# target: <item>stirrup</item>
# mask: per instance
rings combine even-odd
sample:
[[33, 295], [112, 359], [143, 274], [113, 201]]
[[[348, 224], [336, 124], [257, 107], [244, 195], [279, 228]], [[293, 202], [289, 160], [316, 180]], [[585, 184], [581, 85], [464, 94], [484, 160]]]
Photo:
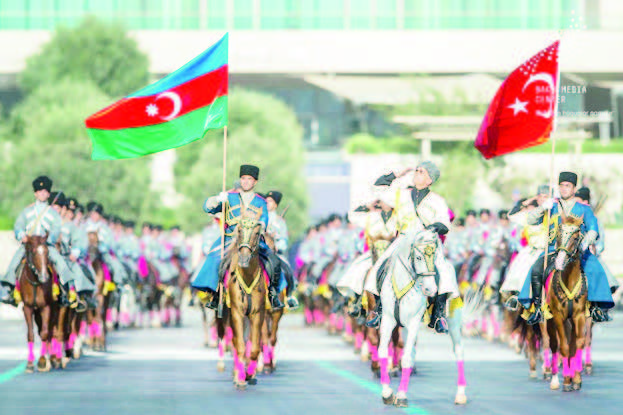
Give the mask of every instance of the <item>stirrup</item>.
[[532, 315], [528, 318], [527, 323], [529, 325], [535, 325], [543, 322], [543, 316], [540, 305], [539, 307], [535, 307], [535, 310]]
[[518, 310], [520, 304], [516, 295], [512, 295], [512, 296], [508, 298], [504, 304], [504, 307], [510, 311], [514, 312]]
[[599, 323], [609, 321], [608, 318], [602, 309], [596, 306], [594, 306], [591, 311], [591, 318], [592, 318], [594, 322]]
[[281, 300], [280, 299], [278, 294], [276, 294], [270, 290], [269, 293], [271, 307], [274, 311], [275, 310], [283, 309], [285, 306]]
[[286, 301], [287, 305], [287, 308], [290, 310], [295, 310], [299, 308], [299, 303], [295, 296], [289, 296]]
[[372, 328], [379, 328], [381, 320], [381, 313], [375, 312], [375, 314], [373, 318], [369, 320], [365, 323], [367, 327]]

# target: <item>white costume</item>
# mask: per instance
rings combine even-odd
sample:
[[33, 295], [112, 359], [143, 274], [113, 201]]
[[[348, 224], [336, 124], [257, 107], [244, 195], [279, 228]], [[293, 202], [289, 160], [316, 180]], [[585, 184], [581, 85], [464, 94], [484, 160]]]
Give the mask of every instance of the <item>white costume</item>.
[[[349, 221], [366, 230], [366, 240], [368, 244], [373, 243], [379, 244], [375, 247], [369, 246], [369, 250], [356, 258], [346, 271], [336, 286], [343, 295], [348, 295], [349, 290], [360, 296], [363, 292], [364, 287], [371, 285], [376, 286], [376, 277], [369, 272], [373, 265], [373, 260], [372, 249], [386, 249], [381, 245], [388, 245], [398, 233], [400, 228], [396, 212], [393, 212], [387, 221], [384, 220], [380, 210], [368, 212], [349, 212]], [[393, 207], [394, 203], [390, 204], [388, 199], [387, 204]]]
[[509, 266], [504, 283], [500, 289], [501, 292], [520, 292], [527, 277], [533, 265], [545, 249], [546, 243], [546, 234], [544, 224], [534, 225], [528, 225], [527, 219], [528, 215], [528, 211], [521, 211], [508, 217], [510, 221], [524, 227], [524, 231], [528, 240], [528, 245], [520, 250]]
[[[417, 207], [417, 212], [414, 203], [411, 189], [397, 189], [395, 194], [397, 219], [400, 224], [400, 235], [385, 252], [370, 271], [372, 275], [377, 275], [380, 265], [393, 254], [400, 240], [404, 238], [407, 233], [412, 234], [423, 230], [428, 226], [438, 222], [448, 229], [451, 227], [449, 209], [444, 199], [439, 195], [430, 191], [422, 198]], [[437, 237], [437, 252], [442, 254], [436, 256], [435, 266], [439, 275], [438, 294], [447, 294], [450, 299], [459, 296], [459, 292], [454, 268], [450, 261], [445, 257], [441, 240]], [[367, 284], [365, 289], [377, 295], [376, 279], [373, 284]], [[426, 188], [420, 192], [426, 192]]]

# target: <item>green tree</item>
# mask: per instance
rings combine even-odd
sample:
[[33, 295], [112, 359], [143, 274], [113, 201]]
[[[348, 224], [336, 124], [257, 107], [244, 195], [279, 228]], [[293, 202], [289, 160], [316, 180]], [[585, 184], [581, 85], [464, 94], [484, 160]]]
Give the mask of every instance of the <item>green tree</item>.
[[443, 196], [457, 217], [464, 215], [465, 211], [472, 206], [472, 202], [474, 185], [479, 177], [482, 177], [486, 170], [485, 166], [480, 159], [479, 154], [474, 148], [468, 149], [460, 148], [443, 153], [443, 164], [441, 170], [441, 176], [438, 183], [435, 183], [432, 187], [433, 191]]
[[101, 21], [93, 17], [87, 17], [76, 28], [58, 27], [49, 42], [43, 46], [41, 52], [29, 58], [25, 69], [20, 76], [20, 85], [27, 92], [32, 92], [42, 85], [54, 83], [66, 78], [74, 80], [92, 80], [102, 91], [111, 96], [116, 97], [128, 94], [146, 85], [149, 78], [147, 56], [139, 50], [136, 41], [127, 35], [127, 30], [119, 23]]
[[42, 86], [27, 97], [13, 112], [9, 124], [13, 126], [13, 132], [17, 137], [8, 147], [4, 161], [0, 166], [0, 213], [13, 219], [22, 208], [33, 201], [31, 182], [37, 175], [46, 174], [54, 180], [54, 189], [59, 189], [85, 203], [91, 199], [100, 200], [106, 210], [121, 216], [137, 217], [140, 213], [144, 198], [149, 192], [149, 158], [123, 161], [91, 161], [91, 148], [83, 120], [91, 113], [109, 103], [110, 99], [90, 81], [74, 82], [65, 80], [58, 83]]
[[[230, 112], [227, 163], [227, 187], [230, 188], [239, 174], [239, 166], [246, 163], [257, 164], [260, 168], [260, 181], [258, 185], [258, 192], [278, 190], [283, 192], [284, 198], [280, 206], [282, 210], [289, 206], [286, 218], [292, 235], [296, 235], [302, 231], [307, 223], [307, 212], [308, 196], [303, 172], [304, 164], [304, 153], [302, 141], [302, 128], [298, 123], [294, 112], [281, 101], [271, 96], [260, 93], [235, 89], [230, 92]], [[214, 195], [220, 192], [222, 187], [222, 161], [223, 145], [222, 132], [216, 132], [200, 142], [178, 149], [178, 168], [176, 172], [179, 190], [187, 197], [183, 208], [179, 209], [181, 222], [192, 230], [209, 221], [200, 207], [206, 196]]]

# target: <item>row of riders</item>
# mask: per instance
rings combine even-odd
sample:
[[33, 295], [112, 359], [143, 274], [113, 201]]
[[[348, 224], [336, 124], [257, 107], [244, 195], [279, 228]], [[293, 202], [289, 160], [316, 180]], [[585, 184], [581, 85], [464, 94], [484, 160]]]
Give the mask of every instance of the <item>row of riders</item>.
[[176, 323], [181, 324], [180, 303], [181, 291], [188, 282], [190, 250], [183, 236], [175, 226], [165, 238], [160, 225], [143, 224], [141, 239], [135, 233], [135, 223], [112, 216], [105, 217], [102, 204], [91, 201], [84, 207], [74, 198], [66, 197], [63, 192], [52, 192], [52, 180], [46, 176], [39, 176], [32, 183], [35, 201], [20, 213], [14, 225], [15, 238], [20, 244], [11, 261], [6, 273], [0, 276], [2, 302], [16, 306], [21, 302], [27, 325], [28, 356], [27, 371], [34, 371], [34, 325], [35, 321], [42, 341], [41, 355], [37, 366], [40, 371], [50, 370], [50, 366], [65, 367], [70, 357], [79, 358], [84, 338], [97, 350], [106, 350], [107, 322], [129, 326], [149, 312], [154, 318], [154, 312], [163, 306], [164, 323], [175, 312]]
[[[456, 219], [442, 197], [430, 191], [429, 187], [441, 176], [439, 170], [432, 162], [423, 162], [416, 167], [382, 176], [375, 183], [375, 194], [370, 202], [353, 210], [343, 222], [337, 214], [309, 229], [297, 250], [295, 269], [304, 303], [306, 324], [327, 324], [330, 332], [344, 330], [346, 338], [354, 341], [356, 350], [365, 350], [372, 360], [372, 369], [381, 379], [384, 403], [405, 406], [415, 340], [422, 319], [438, 333], [450, 333], [457, 361], [458, 387], [455, 403], [465, 403], [465, 383], [461, 334], [482, 330], [483, 334], [503, 337], [505, 333], [526, 348], [530, 358], [531, 375], [535, 376], [536, 355], [539, 348], [543, 350], [545, 375], [552, 389], [559, 389], [558, 366], [562, 361], [565, 391], [580, 390], [584, 356], [587, 370], [592, 366], [590, 355], [591, 323], [610, 321], [608, 310], [614, 306], [612, 294], [619, 286], [599, 257], [604, 248], [603, 230], [590, 205], [590, 191], [586, 188], [576, 189], [577, 174], [563, 171], [559, 176], [558, 199], [551, 198], [549, 185], [539, 186], [537, 196], [519, 200], [511, 210], [499, 212], [496, 221], [486, 209], [480, 212], [480, 222], [475, 211], [468, 211], [465, 218]], [[388, 374], [402, 377], [397, 394], [393, 395]], [[403, 185], [399, 179], [413, 170], [413, 182]], [[499, 322], [504, 319], [507, 323], [504, 332]]]

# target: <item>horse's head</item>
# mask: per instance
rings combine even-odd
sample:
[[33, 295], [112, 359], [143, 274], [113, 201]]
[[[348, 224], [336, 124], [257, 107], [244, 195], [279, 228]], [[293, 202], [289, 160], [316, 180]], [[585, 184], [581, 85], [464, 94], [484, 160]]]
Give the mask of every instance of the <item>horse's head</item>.
[[247, 268], [249, 265], [252, 257], [257, 254], [261, 235], [262, 225], [260, 221], [261, 211], [255, 217], [251, 218], [252, 217], [243, 216], [236, 227], [236, 245], [238, 253], [238, 265], [242, 268]]
[[48, 235], [43, 236], [28, 236], [25, 245], [27, 265], [37, 279], [41, 283], [45, 283], [49, 280], [48, 263], [48, 247], [46, 242]]
[[580, 227], [583, 222], [583, 217], [564, 217], [558, 231], [556, 245], [556, 250], [557, 254], [555, 262], [556, 270], [563, 271], [570, 261], [578, 256], [580, 251], [580, 245], [583, 238]]
[[428, 230], [424, 230], [417, 233], [413, 240], [411, 251], [412, 265], [418, 276], [422, 276], [422, 287], [424, 294], [428, 296], [432, 295], [437, 291], [437, 287], [435, 281], [436, 270], [435, 263], [437, 253], [438, 237], [434, 232]]
[[88, 237], [88, 257], [89, 257], [91, 261], [98, 258], [99, 256], [99, 240], [98, 233], [95, 231], [91, 231], [87, 233]]

